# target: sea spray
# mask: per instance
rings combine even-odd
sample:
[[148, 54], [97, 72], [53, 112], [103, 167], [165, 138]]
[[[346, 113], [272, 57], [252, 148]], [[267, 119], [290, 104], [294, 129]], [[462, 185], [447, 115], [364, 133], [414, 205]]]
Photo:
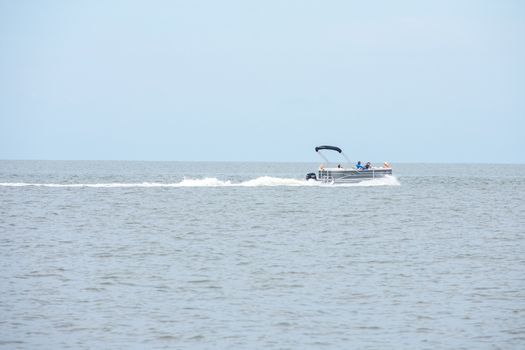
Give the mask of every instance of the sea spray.
[[27, 186], [40, 187], [75, 188], [139, 188], [180, 187], [276, 187], [310, 187], [314, 186], [321, 187], [357, 187], [380, 186], [399, 186], [400, 184], [396, 177], [392, 176], [388, 176], [381, 178], [366, 180], [357, 183], [335, 184], [328, 184], [312, 180], [307, 181], [300, 179], [264, 176], [240, 182], [233, 182], [229, 180], [221, 180], [214, 177], [209, 177], [200, 179], [186, 178], [179, 182], [171, 183], [152, 182], [132, 183], [13, 183], [5, 182], [0, 184], [3, 187], [23, 187]]

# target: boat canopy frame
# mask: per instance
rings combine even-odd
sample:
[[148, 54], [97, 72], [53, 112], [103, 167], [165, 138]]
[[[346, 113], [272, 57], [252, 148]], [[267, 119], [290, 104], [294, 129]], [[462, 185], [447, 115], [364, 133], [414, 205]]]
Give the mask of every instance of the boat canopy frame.
[[342, 151], [339, 147], [326, 145], [321, 145], [323, 146], [319, 146], [315, 147], [315, 151], [318, 152], [320, 151], [318, 150], [331, 150], [335, 151], [339, 153], [342, 153]]
[[349, 164], [352, 164], [351, 160], [350, 160], [342, 150], [341, 148], [335, 146], [325, 145], [321, 145], [323, 146], [319, 146], [315, 147], [315, 151], [322, 157], [327, 164], [331, 162], [320, 152], [318, 151], [324, 150], [328, 150], [335, 151], [341, 154], [346, 160]]

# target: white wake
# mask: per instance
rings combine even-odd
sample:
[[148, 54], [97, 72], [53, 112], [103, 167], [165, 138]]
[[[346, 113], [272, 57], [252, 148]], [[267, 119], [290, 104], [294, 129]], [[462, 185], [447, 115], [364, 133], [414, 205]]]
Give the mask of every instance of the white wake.
[[0, 184], [1, 187], [45, 187], [68, 188], [144, 188], [195, 187], [275, 187], [279, 186], [288, 187], [299, 187], [303, 186], [314, 187], [356, 187], [379, 186], [399, 186], [400, 184], [396, 177], [392, 176], [386, 176], [381, 178], [366, 180], [357, 183], [341, 184], [327, 184], [312, 180], [305, 180], [289, 178], [283, 178], [264, 176], [249, 180], [240, 182], [233, 182], [229, 180], [220, 180], [216, 178], [211, 178], [196, 179], [186, 178], [179, 182], [171, 183], [152, 182], [132, 183], [13, 183], [5, 182]]

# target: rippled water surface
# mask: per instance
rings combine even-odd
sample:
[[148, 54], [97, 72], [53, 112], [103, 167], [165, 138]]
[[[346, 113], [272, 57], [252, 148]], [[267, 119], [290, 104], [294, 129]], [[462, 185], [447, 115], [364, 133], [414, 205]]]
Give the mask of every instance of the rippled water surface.
[[320, 186], [303, 181], [304, 175], [315, 169], [317, 164], [238, 163], [0, 161], [0, 347], [8, 349], [158, 348], [209, 349], [525, 349], [525, 165], [456, 165], [394, 164], [395, 177], [351, 186]]

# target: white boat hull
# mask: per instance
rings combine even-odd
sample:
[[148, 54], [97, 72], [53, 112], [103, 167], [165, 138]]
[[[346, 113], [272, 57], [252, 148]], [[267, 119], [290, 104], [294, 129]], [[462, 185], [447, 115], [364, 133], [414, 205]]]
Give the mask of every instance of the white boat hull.
[[[384, 177], [388, 175], [392, 175], [392, 168], [375, 168], [359, 170], [355, 169], [346, 169], [334, 168], [332, 169], [327, 169], [319, 170], [317, 174], [311, 173], [307, 175], [307, 179], [314, 179], [321, 182], [326, 183], [351, 183], [366, 180]], [[311, 175], [316, 175], [315, 177]]]

